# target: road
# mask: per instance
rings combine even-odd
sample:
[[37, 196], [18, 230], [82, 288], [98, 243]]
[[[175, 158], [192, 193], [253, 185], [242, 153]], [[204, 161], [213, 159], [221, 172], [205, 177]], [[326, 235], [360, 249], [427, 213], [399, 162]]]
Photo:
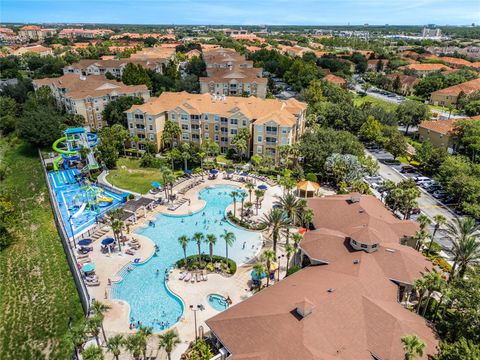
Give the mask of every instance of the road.
[[[442, 204], [422, 188], [418, 187], [422, 193], [418, 200], [418, 204], [421, 211], [431, 219], [436, 215], [439, 214], [443, 215], [448, 221], [452, 221], [456, 215], [452, 211]], [[382, 178], [397, 183], [412, 176], [413, 175], [399, 173], [400, 166], [390, 166], [380, 163], [379, 162], [380, 167], [378, 173]], [[366, 150], [366, 153], [376, 159], [393, 159], [392, 155], [387, 152], [382, 150], [375, 152], [370, 152]], [[435, 240], [445, 248], [449, 248], [450, 246], [449, 242], [445, 239], [443, 231], [438, 231]], [[433, 223], [430, 227], [431, 232], [433, 232]], [[419, 217], [415, 215], [411, 217], [414, 219]]]

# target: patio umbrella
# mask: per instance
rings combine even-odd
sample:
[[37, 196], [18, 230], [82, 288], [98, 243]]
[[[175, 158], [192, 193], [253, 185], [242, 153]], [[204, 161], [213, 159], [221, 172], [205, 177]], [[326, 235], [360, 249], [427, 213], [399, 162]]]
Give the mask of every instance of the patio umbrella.
[[78, 240], [78, 245], [82, 246], [86, 246], [90, 245], [93, 241], [90, 239], [83, 239], [79, 241]]
[[218, 171], [217, 169], [211, 169], [210, 172], [210, 174], [215, 175], [219, 172]]
[[152, 181], [151, 186], [155, 188], [158, 188], [162, 185], [158, 182], [153, 182]]
[[82, 267], [82, 271], [86, 273], [91, 272], [95, 270], [95, 265], [92, 263], [84, 263]]
[[248, 174], [249, 173], [243, 172], [239, 175], [244, 176], [248, 176]]
[[267, 190], [268, 188], [266, 185], [262, 184], [258, 186], [258, 189], [263, 190]]
[[234, 172], [235, 171], [230, 169], [226, 171], [228, 175], [229, 174], [233, 174]]
[[115, 240], [112, 238], [105, 238], [105, 239], [101, 241], [101, 244], [105, 246], [112, 244]]
[[[252, 270], [251, 273], [251, 279], [254, 280], [260, 280], [257, 275], [257, 274], [254, 273], [256, 272]], [[262, 272], [260, 278], [262, 279], [266, 278], [266, 274]]]

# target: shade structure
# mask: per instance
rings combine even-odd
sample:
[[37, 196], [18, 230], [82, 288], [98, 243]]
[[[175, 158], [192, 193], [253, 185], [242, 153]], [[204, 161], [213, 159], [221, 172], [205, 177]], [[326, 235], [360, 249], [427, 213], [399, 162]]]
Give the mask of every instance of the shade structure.
[[217, 169], [211, 169], [210, 172], [210, 174], [215, 175], [219, 172], [218, 171]]
[[80, 239], [82, 240], [78, 241], [78, 245], [82, 246], [86, 246], [90, 245], [93, 241], [90, 239]]
[[257, 187], [257, 188], [261, 190], [267, 190], [268, 188], [268, 186], [263, 184], [262, 184]]
[[152, 181], [151, 186], [155, 188], [158, 188], [162, 185], [158, 182], [153, 182]]
[[101, 244], [106, 246], [112, 244], [115, 240], [112, 238], [105, 238], [105, 239], [101, 241]]
[[251, 273], [251, 279], [254, 280], [258, 280], [266, 278], [266, 274], [262, 272], [260, 278], [259, 278], [255, 272], [255, 271], [252, 270]]
[[319, 189], [320, 191], [320, 186], [318, 183], [310, 181], [304, 180], [306, 181], [301, 181], [296, 184], [296, 186], [297, 196], [304, 197], [312, 197], [318, 194]]
[[95, 265], [92, 263], [84, 263], [82, 267], [82, 271], [88, 273], [86, 272], [91, 272], [95, 270]]
[[233, 174], [234, 172], [235, 171], [230, 169], [226, 171], [228, 175], [229, 174]]

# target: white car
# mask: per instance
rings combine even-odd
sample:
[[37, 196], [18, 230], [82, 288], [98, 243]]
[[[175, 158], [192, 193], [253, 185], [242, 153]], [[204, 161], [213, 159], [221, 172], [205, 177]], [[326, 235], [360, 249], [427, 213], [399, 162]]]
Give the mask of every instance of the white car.
[[417, 184], [421, 184], [425, 182], [430, 182], [434, 180], [428, 177], [420, 176], [417, 177], [414, 178], [414, 179]]
[[373, 175], [375, 176], [366, 176], [363, 178], [367, 181], [381, 181], [382, 179], [382, 177], [378, 175]]

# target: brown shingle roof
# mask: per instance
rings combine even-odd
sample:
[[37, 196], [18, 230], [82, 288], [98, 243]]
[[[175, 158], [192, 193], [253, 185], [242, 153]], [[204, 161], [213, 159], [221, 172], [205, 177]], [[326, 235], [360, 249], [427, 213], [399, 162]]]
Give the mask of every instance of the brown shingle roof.
[[333, 83], [337, 85], [342, 86], [346, 84], [346, 80], [341, 77], [338, 76], [333, 74], [327, 74], [327, 75], [323, 77], [323, 80]]
[[443, 64], [433, 63], [420, 63], [416, 64], [411, 64], [400, 67], [400, 69], [408, 69], [418, 71], [437, 71], [448, 70], [452, 70], [451, 68]]

